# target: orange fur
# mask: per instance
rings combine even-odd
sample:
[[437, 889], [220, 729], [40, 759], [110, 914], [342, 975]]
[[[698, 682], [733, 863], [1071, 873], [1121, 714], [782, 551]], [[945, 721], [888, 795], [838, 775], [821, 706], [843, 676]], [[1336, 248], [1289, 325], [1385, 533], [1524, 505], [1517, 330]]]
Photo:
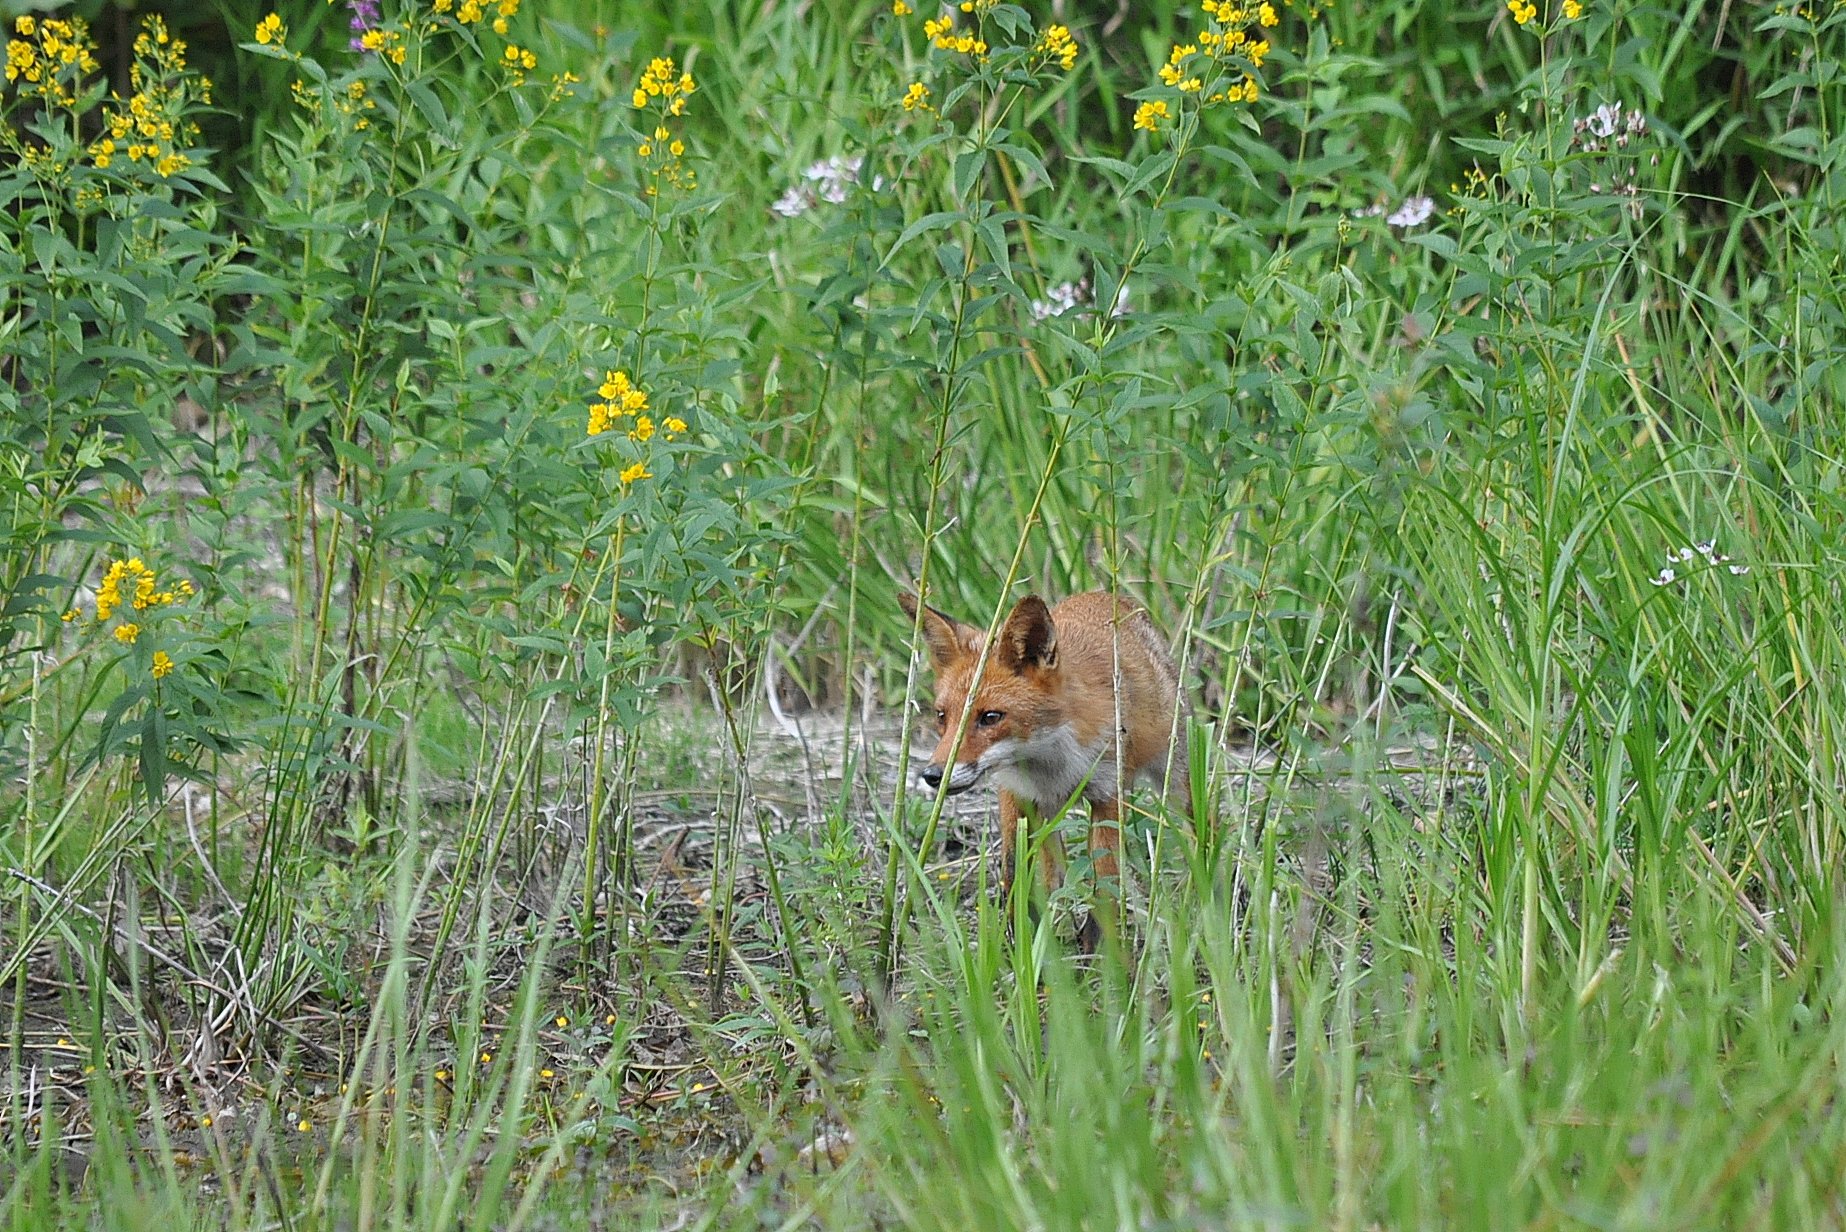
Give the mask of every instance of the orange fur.
[[[991, 773], [999, 788], [1002, 885], [1010, 892], [1019, 826], [1049, 819], [1080, 795], [1090, 804], [1092, 861], [1100, 882], [1117, 877], [1123, 775], [1167, 787], [1183, 805], [1191, 799], [1185, 758], [1171, 749], [1175, 717], [1183, 706], [1173, 659], [1142, 608], [1103, 591], [1074, 596], [1049, 609], [1036, 595], [1021, 599], [999, 630], [978, 683], [975, 678], [984, 632], [927, 607], [923, 609], [923, 634], [936, 674], [935, 719], [940, 740], [921, 776], [933, 788], [947, 778], [951, 794], [966, 790]], [[1055, 834], [1047, 835], [1040, 859], [1041, 880], [1052, 890], [1062, 881], [1063, 849]], [[919, 605], [915, 596], [900, 594], [900, 604], [914, 620]], [[1118, 709], [1114, 685], [1120, 676], [1120, 742], [1113, 735]], [[1092, 947], [1097, 936], [1094, 914], [1083, 938]], [[969, 720], [958, 746], [955, 740], [965, 707]]]

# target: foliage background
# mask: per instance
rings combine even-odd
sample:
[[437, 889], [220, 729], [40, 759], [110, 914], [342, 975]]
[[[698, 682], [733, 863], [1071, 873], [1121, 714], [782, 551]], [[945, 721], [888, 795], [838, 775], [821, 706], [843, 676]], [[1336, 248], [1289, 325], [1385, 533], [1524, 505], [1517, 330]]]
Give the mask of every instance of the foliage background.
[[[189, 1221], [417, 1226], [1766, 1226], [1841, 1227], [1837, 948], [1842, 758], [1840, 59], [1846, 8], [1728, 2], [1519, 11], [1517, 5], [1281, 6], [1254, 103], [1208, 106], [1158, 75], [1205, 18], [1174, 4], [982, 9], [989, 61], [929, 46], [921, 13], [872, 4], [488, 7], [477, 21], [376, 19], [398, 42], [354, 53], [343, 5], [281, 6], [279, 38], [230, 5], [166, 14], [184, 71], [135, 46], [143, 11], [81, 5], [97, 50], [56, 100], [7, 86], [0, 233], [0, 925], [6, 1023], [5, 1190], [13, 1227]], [[901, 713], [926, 691], [894, 592], [920, 582], [940, 608], [986, 622], [1023, 593], [1125, 588], [1169, 631], [1193, 694], [1194, 826], [1150, 797], [1129, 830], [1128, 943], [1086, 963], [1066, 953], [1071, 911], [1009, 912], [986, 892], [984, 808], [920, 795]], [[137, 94], [172, 120], [189, 166], [95, 157], [109, 116]], [[648, 417], [584, 431], [617, 370], [646, 392]], [[109, 568], [172, 596], [106, 616]], [[1068, 71], [1035, 48], [1056, 22], [1080, 47]]]

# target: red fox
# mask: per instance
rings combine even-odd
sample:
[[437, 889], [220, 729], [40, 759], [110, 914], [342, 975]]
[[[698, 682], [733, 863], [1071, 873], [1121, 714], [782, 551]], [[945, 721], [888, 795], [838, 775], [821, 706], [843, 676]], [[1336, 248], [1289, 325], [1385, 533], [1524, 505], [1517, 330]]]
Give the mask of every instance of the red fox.
[[[1010, 894], [1019, 824], [1048, 820], [1080, 794], [1090, 805], [1092, 863], [1100, 883], [1117, 877], [1123, 775], [1167, 787], [1189, 809], [1190, 785], [1184, 754], [1174, 755], [1172, 737], [1181, 702], [1178, 674], [1168, 651], [1143, 608], [1104, 591], [1071, 596], [1051, 609], [1036, 594], [1021, 599], [1000, 628], [979, 682], [973, 677], [983, 649], [984, 632], [925, 606], [921, 626], [936, 675], [935, 723], [941, 740], [919, 777], [934, 789], [947, 777], [950, 794], [966, 791], [990, 773], [999, 788], [1002, 888]], [[1063, 846], [1054, 833], [1040, 848], [1040, 877], [1047, 889], [1056, 889], [1063, 877]], [[1094, 949], [1099, 931], [1094, 912], [1081, 935], [1086, 948]], [[902, 592], [899, 603], [914, 621], [919, 600]], [[965, 708], [971, 716], [958, 748], [954, 740]], [[1120, 671], [1120, 705], [1113, 688]], [[1119, 713], [1120, 741], [1113, 731]]]

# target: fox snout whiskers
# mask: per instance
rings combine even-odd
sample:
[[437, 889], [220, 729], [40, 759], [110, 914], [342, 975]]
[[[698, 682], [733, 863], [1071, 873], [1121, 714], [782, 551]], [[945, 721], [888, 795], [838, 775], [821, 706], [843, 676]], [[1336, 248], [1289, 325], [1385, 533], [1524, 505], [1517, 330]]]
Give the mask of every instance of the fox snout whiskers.
[[[957, 763], [949, 775], [948, 793], [952, 795], [961, 793], [973, 787], [983, 776], [985, 768], [979, 765]], [[919, 776], [925, 785], [932, 789], [940, 788], [945, 774], [943, 765], [929, 764], [921, 771]]]

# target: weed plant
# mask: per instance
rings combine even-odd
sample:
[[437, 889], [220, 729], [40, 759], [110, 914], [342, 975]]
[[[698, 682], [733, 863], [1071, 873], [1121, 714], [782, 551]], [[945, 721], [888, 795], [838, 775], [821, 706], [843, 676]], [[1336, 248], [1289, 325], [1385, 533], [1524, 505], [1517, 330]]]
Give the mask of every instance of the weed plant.
[[[585, 8], [387, 0], [238, 17], [213, 90], [182, 33], [149, 16], [127, 48], [103, 49], [76, 15], [12, 14], [0, 114], [0, 972], [0, 1184], [8, 1226], [929, 1228], [1844, 1227], [1839, 873], [1846, 850], [1842, 453], [1846, 7], [1646, 4], [1065, 6], [862, 4]], [[1126, 929], [1100, 956], [1072, 954], [1069, 911], [994, 901], [984, 812], [919, 788], [908, 718], [927, 682], [898, 589], [992, 626], [1024, 592], [1126, 591], [1171, 635], [1193, 707], [1175, 718], [1196, 798], [1141, 797], [1127, 826]]]

